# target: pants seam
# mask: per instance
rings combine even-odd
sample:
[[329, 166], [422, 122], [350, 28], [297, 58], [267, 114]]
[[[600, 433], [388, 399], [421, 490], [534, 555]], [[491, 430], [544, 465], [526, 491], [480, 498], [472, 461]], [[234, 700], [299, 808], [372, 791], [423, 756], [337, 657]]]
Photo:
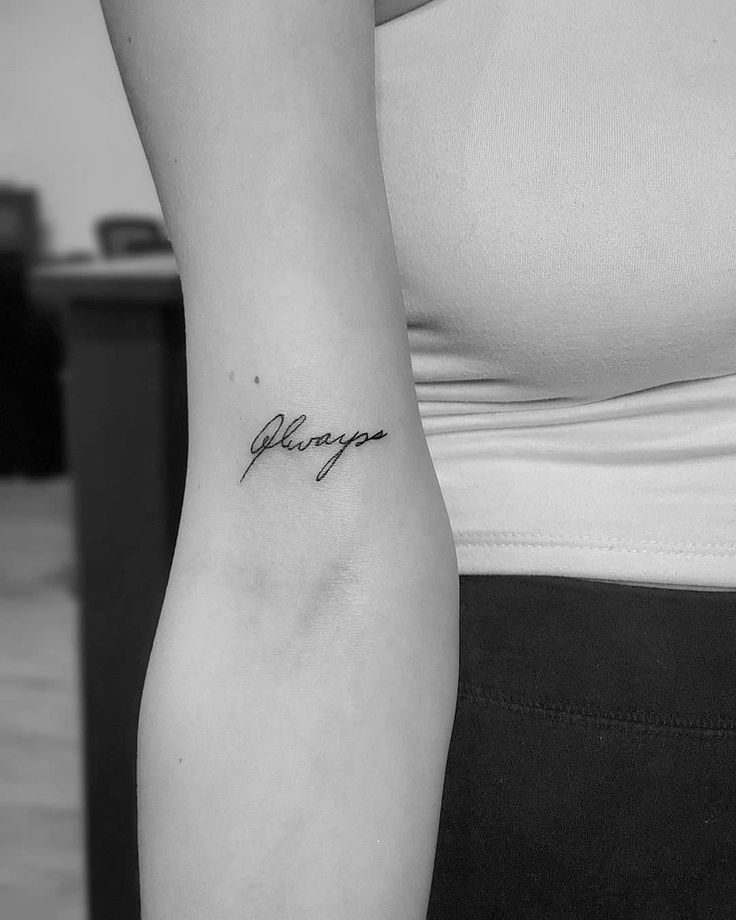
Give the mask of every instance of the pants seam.
[[555, 721], [577, 723], [587, 723], [614, 729], [636, 731], [643, 733], [661, 733], [682, 734], [724, 740], [736, 740], [736, 721], [720, 718], [711, 719], [674, 716], [659, 713], [635, 711], [601, 711], [589, 706], [565, 702], [552, 702], [539, 698], [525, 698], [479, 686], [466, 681], [460, 681], [458, 689], [458, 701], [482, 703], [522, 714], [529, 714]]

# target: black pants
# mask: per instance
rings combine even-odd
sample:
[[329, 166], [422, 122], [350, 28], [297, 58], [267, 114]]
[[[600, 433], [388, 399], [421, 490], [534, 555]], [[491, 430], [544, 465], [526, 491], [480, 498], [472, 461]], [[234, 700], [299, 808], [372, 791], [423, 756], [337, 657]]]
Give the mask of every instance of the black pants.
[[736, 916], [736, 593], [644, 588], [546, 576], [461, 576], [460, 679], [456, 716], [448, 757], [428, 918], [432, 920], [689, 920], [734, 920]]

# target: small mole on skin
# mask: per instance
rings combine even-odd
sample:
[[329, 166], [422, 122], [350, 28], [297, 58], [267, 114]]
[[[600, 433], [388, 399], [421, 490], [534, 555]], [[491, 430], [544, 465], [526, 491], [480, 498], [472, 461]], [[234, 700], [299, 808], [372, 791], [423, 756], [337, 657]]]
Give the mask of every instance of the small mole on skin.
[[257, 384], [259, 384], [260, 380], [259, 381], [259, 376], [255, 376], [254, 378], [254, 382]]
[[178, 762], [181, 763], [182, 763], [182, 758], [179, 758]]
[[228, 377], [231, 382], [234, 381], [234, 371], [230, 371]]

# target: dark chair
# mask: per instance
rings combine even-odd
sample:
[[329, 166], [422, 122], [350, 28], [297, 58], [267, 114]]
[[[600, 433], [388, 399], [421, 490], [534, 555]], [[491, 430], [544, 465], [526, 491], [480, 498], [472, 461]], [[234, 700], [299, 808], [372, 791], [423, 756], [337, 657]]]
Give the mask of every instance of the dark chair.
[[161, 221], [145, 217], [117, 216], [108, 216], [97, 221], [95, 225], [95, 233], [100, 251], [105, 257], [117, 257], [140, 253], [171, 252], [172, 248]]

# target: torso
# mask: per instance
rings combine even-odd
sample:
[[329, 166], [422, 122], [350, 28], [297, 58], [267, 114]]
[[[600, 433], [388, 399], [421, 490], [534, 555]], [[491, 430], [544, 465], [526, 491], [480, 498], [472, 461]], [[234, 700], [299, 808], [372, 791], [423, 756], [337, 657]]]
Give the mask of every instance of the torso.
[[[733, 336], [734, 232], [733, 153], [736, 131], [732, 108], [734, 3], [716, 0], [696, 5], [680, 0], [627, 3], [625, 18], [604, 0], [586, 4], [489, 3], [485, 0], [374, 0], [376, 28], [376, 97], [381, 153], [404, 298], [418, 400], [456, 537], [460, 565], [491, 572], [501, 563], [521, 573], [527, 562], [590, 580], [641, 585], [654, 588], [733, 592], [733, 509], [736, 496], [730, 421], [736, 390], [736, 341]], [[566, 485], [577, 499], [565, 507]]]
[[424, 5], [432, 0], [375, 0], [375, 24], [378, 26], [385, 22], [396, 18]]

